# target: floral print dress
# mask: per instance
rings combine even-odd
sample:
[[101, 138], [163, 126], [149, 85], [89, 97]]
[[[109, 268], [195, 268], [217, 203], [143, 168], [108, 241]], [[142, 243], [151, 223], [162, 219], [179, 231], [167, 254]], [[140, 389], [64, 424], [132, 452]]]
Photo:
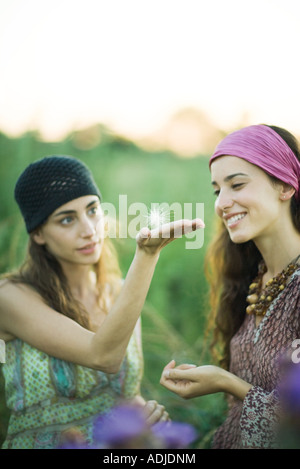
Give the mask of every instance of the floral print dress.
[[293, 341], [300, 338], [300, 268], [294, 272], [285, 288], [276, 299], [274, 299], [260, 324], [256, 327], [255, 316], [247, 315], [241, 327], [231, 341], [231, 356], [230, 371], [247, 382], [253, 385], [243, 401], [230, 397], [229, 404], [229, 413], [224, 423], [217, 431], [214, 437], [213, 447], [217, 449], [238, 449], [245, 448], [270, 449], [278, 447], [277, 435], [278, 423], [281, 412], [281, 408], [278, 391], [278, 386], [281, 380], [282, 360], [292, 349]]
[[75, 427], [89, 444], [93, 441], [93, 425], [95, 417], [105, 412], [122, 400], [130, 399], [139, 394], [143, 368], [143, 363], [140, 342], [140, 332], [137, 327], [128, 345], [126, 356], [118, 373], [110, 374], [73, 364], [50, 356], [18, 339], [12, 340], [6, 344], [6, 361], [2, 369], [5, 380], [5, 388], [7, 405], [11, 412], [7, 436], [2, 449], [55, 449], [61, 444], [65, 432]]

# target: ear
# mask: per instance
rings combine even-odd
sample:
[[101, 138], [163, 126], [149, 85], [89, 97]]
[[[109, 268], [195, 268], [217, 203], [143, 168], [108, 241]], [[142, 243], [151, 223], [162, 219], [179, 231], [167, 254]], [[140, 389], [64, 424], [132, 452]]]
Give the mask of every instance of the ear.
[[295, 189], [291, 186], [286, 184], [284, 185], [283, 185], [280, 191], [280, 199], [284, 201], [291, 199], [295, 193]]
[[39, 245], [44, 245], [46, 242], [43, 236], [42, 232], [43, 231], [39, 228], [32, 233], [32, 239]]

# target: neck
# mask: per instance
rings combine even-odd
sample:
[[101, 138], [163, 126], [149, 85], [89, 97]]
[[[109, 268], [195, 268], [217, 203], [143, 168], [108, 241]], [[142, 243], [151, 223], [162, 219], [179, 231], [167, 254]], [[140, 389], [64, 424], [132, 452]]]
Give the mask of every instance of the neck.
[[84, 300], [91, 292], [95, 292], [95, 278], [94, 273], [90, 265], [76, 265], [63, 265], [62, 267], [65, 275], [68, 281], [68, 283], [75, 298], [79, 300]]
[[275, 276], [288, 266], [287, 265], [298, 257], [300, 253], [300, 233], [292, 226], [288, 228], [275, 231], [272, 235], [272, 239], [268, 238], [256, 240], [254, 241], [263, 258], [267, 268], [267, 272], [265, 276], [267, 280]]

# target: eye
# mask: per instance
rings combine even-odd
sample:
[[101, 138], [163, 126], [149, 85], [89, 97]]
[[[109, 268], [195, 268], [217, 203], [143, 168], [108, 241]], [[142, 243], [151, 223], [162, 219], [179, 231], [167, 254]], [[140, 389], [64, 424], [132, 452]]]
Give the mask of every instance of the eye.
[[94, 215], [98, 214], [99, 210], [99, 206], [95, 206], [93, 207], [88, 210], [88, 214], [90, 215]]
[[243, 183], [235, 183], [237, 184], [233, 184], [232, 187], [233, 189], [237, 189], [243, 186], [245, 184]]
[[220, 188], [217, 184], [213, 183], [212, 186], [212, 187], [214, 190], [213, 189], [213, 194], [217, 197], [220, 193]]
[[64, 225], [68, 225], [73, 221], [73, 217], [69, 216], [68, 216], [64, 217], [64, 218], [60, 220], [60, 224]]

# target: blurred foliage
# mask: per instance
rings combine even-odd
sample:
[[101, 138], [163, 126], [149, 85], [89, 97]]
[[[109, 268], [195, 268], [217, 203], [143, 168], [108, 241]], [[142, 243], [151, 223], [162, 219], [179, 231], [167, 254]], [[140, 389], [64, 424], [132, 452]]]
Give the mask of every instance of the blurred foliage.
[[[145, 361], [145, 372], [143, 382], [143, 395], [149, 399], [155, 399], [164, 404], [174, 420], [191, 423], [199, 430], [200, 438], [196, 445], [201, 448], [209, 447], [211, 436], [223, 419], [226, 406], [221, 394], [185, 401], [167, 391], [159, 385], [160, 374], [164, 366], [173, 358], [178, 362], [207, 363], [210, 359], [206, 351], [204, 341], [207, 310], [207, 287], [203, 272], [203, 263], [206, 247], [210, 239], [213, 213], [213, 198], [209, 174], [207, 157], [181, 158], [169, 152], [152, 152], [141, 149], [132, 142], [113, 134], [107, 129], [100, 125], [88, 131], [74, 132], [61, 142], [44, 142], [35, 131], [13, 139], [0, 133], [0, 194], [1, 198], [0, 235], [0, 274], [16, 267], [22, 262], [27, 244], [27, 236], [20, 213], [13, 197], [13, 189], [18, 176], [29, 163], [44, 156], [54, 154], [64, 154], [78, 157], [90, 167], [99, 186], [105, 202], [111, 202], [119, 211], [119, 194], [126, 194], [128, 206], [134, 202], [141, 202], [150, 207], [152, 203], [193, 203], [204, 203], [206, 230], [202, 249], [185, 249], [185, 239], [180, 239], [170, 245], [162, 252], [147, 299], [142, 317], [143, 329], [143, 345]], [[125, 276], [135, 251], [135, 241], [131, 239], [118, 239], [116, 243], [122, 270]], [[5, 407], [3, 380], [0, 372], [0, 445], [4, 437], [9, 413]]]

